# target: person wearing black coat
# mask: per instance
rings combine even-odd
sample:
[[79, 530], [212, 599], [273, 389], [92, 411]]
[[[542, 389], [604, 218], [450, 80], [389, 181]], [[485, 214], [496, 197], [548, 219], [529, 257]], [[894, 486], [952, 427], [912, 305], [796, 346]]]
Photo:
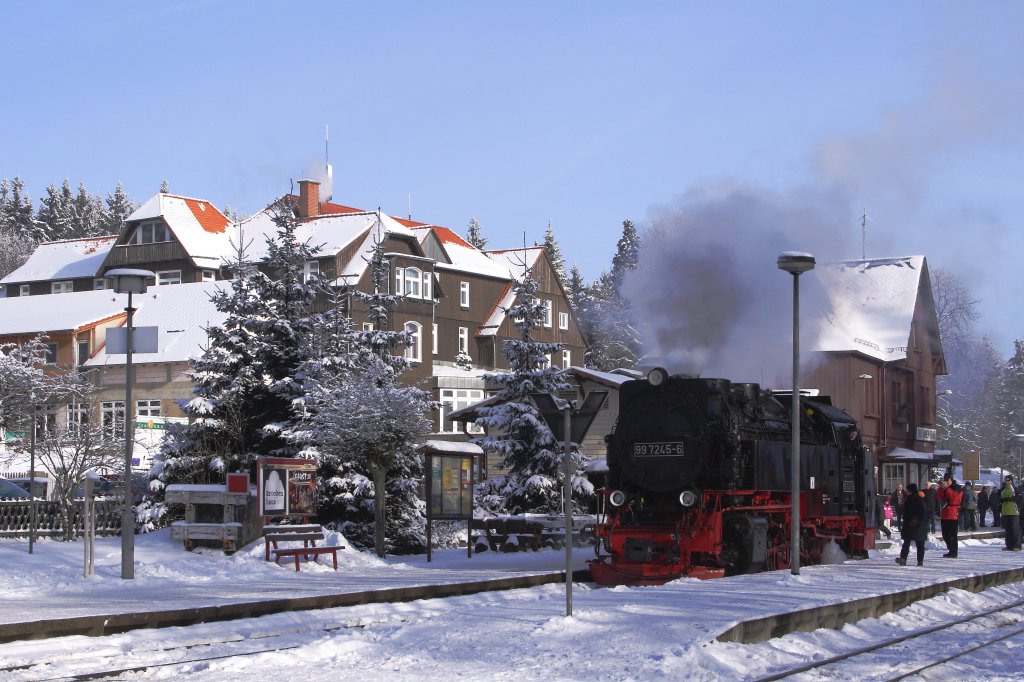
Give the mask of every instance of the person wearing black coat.
[[917, 484], [911, 483], [907, 486], [904, 509], [902, 534], [903, 542], [901, 549], [900, 557], [895, 560], [901, 567], [906, 565], [911, 543], [916, 544], [918, 566], [924, 566], [925, 544], [927, 533], [925, 499], [925, 494], [918, 490]]
[[928, 482], [924, 491], [926, 515], [926, 525], [929, 532], [935, 532], [935, 522], [938, 511], [938, 504], [936, 498], [936, 484], [933, 482]]
[[999, 486], [994, 486], [990, 494], [989, 505], [993, 515], [993, 527], [997, 528], [1001, 527], [1001, 502], [1000, 493], [1001, 491]]
[[990, 485], [984, 485], [977, 496], [978, 512], [980, 519], [980, 527], [986, 527], [985, 519], [989, 508], [990, 490]]

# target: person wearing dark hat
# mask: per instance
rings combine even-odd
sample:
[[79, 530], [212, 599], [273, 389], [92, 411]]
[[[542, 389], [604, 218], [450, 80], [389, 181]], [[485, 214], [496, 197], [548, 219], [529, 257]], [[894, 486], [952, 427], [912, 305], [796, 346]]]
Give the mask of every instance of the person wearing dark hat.
[[924, 566], [925, 544], [927, 533], [925, 502], [925, 497], [923, 492], [919, 490], [916, 484], [910, 483], [907, 487], [904, 510], [903, 525], [901, 533], [903, 541], [899, 558], [894, 561], [901, 566], [906, 565], [911, 543], [916, 545], [918, 566]]
[[958, 527], [960, 508], [963, 496], [962, 490], [951, 475], [947, 475], [942, 481], [936, 495], [937, 502], [941, 505], [940, 516], [940, 522], [943, 539], [947, 548], [947, 552], [942, 558], [958, 558]]
[[1020, 512], [1015, 497], [1014, 479], [1012, 475], [1007, 475], [1004, 479], [1004, 483], [1000, 493], [1002, 522], [1005, 538], [1005, 551], [1021, 551], [1021, 539]]

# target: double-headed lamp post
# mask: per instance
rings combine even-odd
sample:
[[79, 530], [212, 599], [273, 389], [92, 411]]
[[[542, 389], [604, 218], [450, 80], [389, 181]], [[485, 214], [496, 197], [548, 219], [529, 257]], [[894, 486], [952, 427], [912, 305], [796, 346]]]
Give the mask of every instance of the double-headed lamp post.
[[134, 537], [135, 517], [131, 495], [133, 438], [134, 420], [131, 403], [132, 399], [133, 371], [132, 364], [133, 342], [133, 316], [132, 295], [146, 293], [149, 278], [155, 278], [155, 273], [145, 270], [121, 268], [107, 271], [104, 276], [113, 280], [113, 289], [117, 294], [128, 293], [126, 332], [126, 363], [124, 425], [125, 442], [124, 451], [124, 492], [121, 531], [122, 544], [121, 555], [121, 579], [134, 579]]
[[800, 406], [799, 383], [799, 275], [815, 268], [815, 259], [811, 254], [802, 252], [784, 252], [777, 259], [778, 268], [793, 275], [793, 351], [791, 421], [792, 425], [791, 460], [790, 474], [791, 480], [791, 573], [799, 576], [800, 566]]

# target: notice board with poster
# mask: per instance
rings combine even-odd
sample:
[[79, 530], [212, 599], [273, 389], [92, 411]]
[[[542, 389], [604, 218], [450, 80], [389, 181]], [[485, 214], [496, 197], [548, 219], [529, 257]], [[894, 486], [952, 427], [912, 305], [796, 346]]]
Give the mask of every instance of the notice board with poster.
[[258, 458], [257, 463], [259, 498], [259, 515], [267, 517], [308, 517], [316, 515], [317, 507], [316, 480], [317, 463], [312, 460], [285, 458]]
[[[473, 496], [482, 450], [479, 446], [471, 443], [429, 440], [420, 449], [425, 458], [427, 510], [427, 559], [431, 560], [432, 526], [433, 520], [471, 520], [473, 516]], [[472, 543], [468, 542], [468, 554], [472, 554]]]

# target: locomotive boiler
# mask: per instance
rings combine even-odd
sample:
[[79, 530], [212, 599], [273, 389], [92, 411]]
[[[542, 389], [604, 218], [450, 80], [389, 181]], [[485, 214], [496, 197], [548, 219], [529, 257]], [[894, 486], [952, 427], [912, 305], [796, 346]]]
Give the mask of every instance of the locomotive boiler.
[[[596, 537], [597, 557], [589, 563], [592, 576], [600, 584], [659, 584], [680, 577], [708, 578], [789, 567], [792, 490], [790, 480], [791, 422], [789, 393], [782, 400], [756, 384], [672, 375], [658, 368], [645, 378], [621, 384], [619, 418], [607, 441], [608, 478], [601, 495]], [[874, 545], [874, 458], [861, 441], [855, 421], [824, 397], [800, 396], [800, 564], [819, 563], [827, 545], [833, 542], [849, 556], [864, 556]]]

